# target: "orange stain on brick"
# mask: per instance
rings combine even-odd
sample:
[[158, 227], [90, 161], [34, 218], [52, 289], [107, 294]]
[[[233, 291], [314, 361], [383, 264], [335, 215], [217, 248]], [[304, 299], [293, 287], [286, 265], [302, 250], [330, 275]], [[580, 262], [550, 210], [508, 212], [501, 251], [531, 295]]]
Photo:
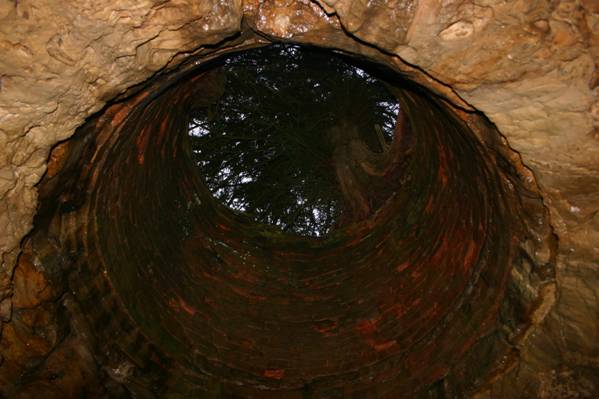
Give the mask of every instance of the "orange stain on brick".
[[315, 326], [316, 330], [320, 332], [321, 334], [329, 336], [334, 335], [333, 332], [337, 327], [337, 322], [332, 320], [323, 320], [315, 322]]
[[397, 341], [395, 340], [391, 340], [389, 341], [374, 343], [371, 345], [375, 351], [380, 352], [385, 351], [397, 345]]
[[137, 160], [140, 165], [143, 165], [145, 160], [145, 153], [149, 139], [149, 136], [146, 129], [144, 129], [139, 135], [136, 140], [137, 154]]
[[470, 268], [474, 262], [478, 254], [477, 253], [477, 246], [475, 241], [474, 240], [470, 240], [467, 247], [466, 252], [464, 259], [464, 271], [467, 272]]
[[187, 313], [192, 316], [195, 315], [196, 311], [196, 309], [187, 304], [187, 303], [180, 298], [179, 297], [179, 302], [181, 309]]
[[232, 229], [227, 226], [223, 224], [218, 224], [218, 228], [224, 231], [232, 231], [230, 230]]
[[164, 137], [167, 131], [169, 119], [163, 119], [160, 126], [160, 133], [161, 133], [159, 137], [162, 138]]
[[263, 375], [268, 378], [279, 380], [283, 378], [285, 375], [285, 370], [283, 369], [268, 369], [264, 371]]
[[399, 273], [403, 272], [404, 271], [409, 267], [409, 263], [407, 262], [405, 262], [396, 267], [396, 271]]
[[364, 335], [368, 335], [372, 334], [376, 331], [377, 327], [378, 320], [368, 319], [364, 320], [362, 320], [357, 323], [355, 327], [356, 330], [360, 333]]
[[114, 114], [114, 115], [111, 121], [111, 125], [114, 127], [120, 125], [130, 112], [130, 108], [128, 106], [124, 105]]
[[390, 308], [390, 312], [391, 312], [394, 314], [396, 319], [398, 319], [405, 315], [407, 312], [407, 310], [405, 306], [401, 304], [395, 304]]
[[433, 196], [430, 196], [425, 207], [425, 213], [431, 213], [433, 209], [433, 207], [434, 201]]
[[168, 301], [168, 306], [173, 310], [178, 313], [182, 311], [183, 311], [192, 316], [194, 316], [197, 312], [195, 308], [194, 308], [188, 304], [182, 299], [178, 297], [179, 298], [170, 298]]

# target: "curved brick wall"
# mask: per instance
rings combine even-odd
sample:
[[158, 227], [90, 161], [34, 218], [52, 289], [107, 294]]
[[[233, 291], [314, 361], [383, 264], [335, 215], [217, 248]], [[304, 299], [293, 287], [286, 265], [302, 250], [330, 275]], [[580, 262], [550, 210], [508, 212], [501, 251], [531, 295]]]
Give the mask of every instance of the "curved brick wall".
[[532, 306], [516, 293], [506, 294], [511, 267], [522, 267], [519, 245], [531, 235], [525, 221], [545, 217], [539, 196], [526, 186], [492, 126], [479, 117], [470, 120], [475, 132], [447, 104], [413, 84], [396, 90], [410, 125], [402, 134], [403, 158], [398, 172], [386, 177], [396, 193], [372, 218], [337, 231], [325, 239], [288, 236], [235, 215], [212, 199], [191, 159], [187, 133], [186, 109], [200, 97], [211, 76], [188, 67], [157, 81], [130, 99], [114, 104], [84, 125], [69, 144], [58, 171], [42, 183], [42, 206], [37, 219], [50, 221], [38, 235], [58, 237], [60, 251], [51, 251], [42, 261], [51, 265], [57, 257], [69, 259], [70, 287], [101, 344], [138, 363], [140, 374], [152, 376], [147, 388], [160, 395], [179, 387], [195, 392], [217, 387], [222, 392], [253, 397], [261, 392], [286, 394], [309, 392], [317, 397], [396, 397], [397, 392], [428, 393], [450, 376], [461, 390], [473, 385], [470, 379], [488, 374], [494, 367], [481, 367], [464, 376], [455, 364], [490, 350], [489, 360], [510, 352], [504, 343], [527, 319], [526, 309], [517, 316], [500, 313], [502, 306]]

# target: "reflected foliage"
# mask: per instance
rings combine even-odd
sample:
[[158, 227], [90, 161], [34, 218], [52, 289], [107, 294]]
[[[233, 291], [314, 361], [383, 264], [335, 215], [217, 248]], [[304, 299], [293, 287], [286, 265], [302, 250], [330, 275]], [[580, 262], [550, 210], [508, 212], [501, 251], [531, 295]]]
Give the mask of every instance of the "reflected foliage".
[[[233, 210], [245, 212], [258, 222], [279, 226], [282, 230], [309, 236], [321, 236], [343, 223], [353, 219], [347, 197], [340, 188], [340, 178], [334, 154], [351, 140], [360, 140], [371, 153], [383, 153], [392, 140], [400, 105], [383, 83], [355, 64], [333, 53], [289, 45], [274, 45], [236, 54], [224, 58], [212, 73], [211, 81], [222, 81], [223, 88], [211, 91], [220, 93], [206, 105], [205, 97], [191, 111], [189, 129], [195, 161], [201, 170], [206, 184], [216, 198]], [[330, 135], [332, 129], [345, 132], [350, 125], [354, 134]]]

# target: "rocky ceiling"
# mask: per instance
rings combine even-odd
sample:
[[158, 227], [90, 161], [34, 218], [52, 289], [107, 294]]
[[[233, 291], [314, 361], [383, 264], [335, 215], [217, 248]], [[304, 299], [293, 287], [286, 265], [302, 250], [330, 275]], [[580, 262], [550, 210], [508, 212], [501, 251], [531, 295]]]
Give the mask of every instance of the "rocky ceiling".
[[[0, 317], [3, 323], [0, 344], [0, 394], [9, 397], [81, 397], [265, 397], [313, 398], [326, 397], [426, 397], [529, 398], [596, 397], [599, 393], [599, 97], [599, 3], [593, 0], [551, 1], [508, 0], [452, 1], [262, 1], [32, 2], [0, 1], [0, 254]], [[526, 230], [542, 232], [518, 247], [529, 255], [530, 265], [513, 263], [509, 269], [492, 268], [488, 278], [506, 279], [505, 290], [518, 290], [519, 301], [500, 302], [527, 316], [509, 335], [508, 345], [476, 345], [484, 336], [483, 332], [455, 334], [461, 350], [442, 351], [452, 344], [413, 349], [409, 362], [394, 352], [392, 341], [370, 341], [377, 356], [368, 358], [369, 370], [359, 364], [343, 370], [315, 364], [329, 376], [321, 380], [307, 365], [291, 361], [293, 372], [278, 364], [263, 364], [259, 378], [249, 369], [216, 367], [220, 361], [235, 362], [235, 356], [212, 355], [212, 362], [194, 362], [172, 349], [142, 326], [140, 335], [127, 322], [117, 302], [103, 303], [98, 313], [88, 299], [112, 298], [98, 282], [104, 270], [85, 262], [48, 255], [49, 250], [66, 244], [41, 233], [31, 233], [38, 208], [38, 182], [62, 175], [77, 158], [90, 164], [89, 170], [76, 170], [103, 188], [94, 147], [85, 147], [93, 136], [95, 144], [107, 142], [152, 91], [170, 77], [225, 52], [265, 44], [272, 41], [289, 41], [340, 50], [384, 63], [435, 94], [480, 139], [515, 165], [517, 178], [500, 184], [522, 186], [545, 205], [526, 214]], [[467, 303], [487, 309], [483, 314], [497, 316], [499, 302], [488, 306], [479, 283]], [[125, 331], [124, 355], [94, 341], [109, 341], [115, 331]], [[62, 143], [103, 108], [104, 112], [89, 134]], [[59, 226], [77, 249], [77, 237], [91, 233], [69, 228], [69, 218], [61, 216]], [[40, 196], [60, 198], [63, 179], [57, 184], [42, 184]], [[186, 386], [178, 375], [195, 368], [194, 374], [211, 377]], [[46, 261], [78, 265], [68, 284], [65, 270]], [[180, 300], [172, 304], [182, 314], [196, 311]], [[373, 323], [361, 323], [357, 335], [373, 334]], [[239, 357], [250, 352], [251, 343], [236, 342]], [[56, 230], [57, 222], [38, 217], [36, 223]], [[331, 334], [335, 325], [329, 318], [319, 329]], [[314, 364], [337, 358], [324, 350]], [[97, 246], [109, 246], [97, 225]], [[116, 230], [130, 238], [126, 222]], [[516, 214], [529, 206], [521, 197]], [[549, 278], [540, 266], [550, 264], [552, 269]], [[110, 201], [110, 194], [98, 193], [97, 199]], [[502, 243], [505, 237], [498, 233], [493, 242]], [[153, 364], [166, 368], [166, 373], [152, 369]], [[97, 250], [88, 246], [82, 250], [86, 255]], [[436, 352], [444, 361], [431, 361]], [[92, 211], [103, 216], [102, 205]], [[505, 210], [497, 216], [512, 218]], [[444, 343], [437, 335], [430, 342]], [[113, 280], [117, 292], [122, 281]]]

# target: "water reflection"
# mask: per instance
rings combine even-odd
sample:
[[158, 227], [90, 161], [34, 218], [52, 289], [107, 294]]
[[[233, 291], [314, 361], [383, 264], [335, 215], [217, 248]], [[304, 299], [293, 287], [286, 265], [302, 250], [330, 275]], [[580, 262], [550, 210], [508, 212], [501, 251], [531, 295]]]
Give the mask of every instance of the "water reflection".
[[283, 231], [318, 237], [343, 224], [366, 217], [372, 210], [366, 191], [370, 190], [367, 165], [373, 169], [390, 150], [400, 109], [399, 103], [383, 83], [363, 68], [332, 53], [290, 45], [273, 45], [268, 47], [227, 56], [212, 72], [211, 84], [202, 94], [203, 98], [190, 113], [189, 129], [194, 157], [208, 187], [215, 197], [231, 209], [249, 214], [257, 222], [279, 226]]

